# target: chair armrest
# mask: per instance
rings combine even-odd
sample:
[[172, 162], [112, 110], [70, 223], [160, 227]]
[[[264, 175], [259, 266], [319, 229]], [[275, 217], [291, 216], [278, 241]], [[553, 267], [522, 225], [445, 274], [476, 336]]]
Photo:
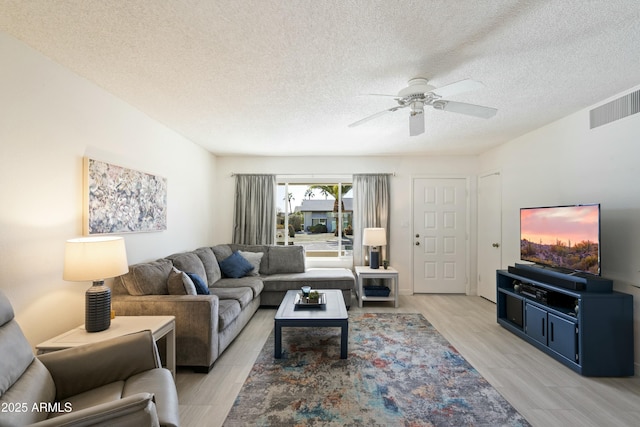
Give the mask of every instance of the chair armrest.
[[105, 426], [114, 426], [114, 425], [126, 427], [155, 426], [159, 425], [159, 423], [155, 405], [153, 395], [149, 393], [139, 393], [128, 397], [76, 411], [71, 412], [58, 416], [33, 424], [34, 427], [50, 427], [63, 425], [66, 427]]
[[155, 343], [150, 330], [143, 331], [77, 347], [44, 354], [37, 356], [50, 372], [56, 386], [56, 399], [60, 400], [117, 381], [122, 381], [141, 372], [156, 368], [161, 367]]

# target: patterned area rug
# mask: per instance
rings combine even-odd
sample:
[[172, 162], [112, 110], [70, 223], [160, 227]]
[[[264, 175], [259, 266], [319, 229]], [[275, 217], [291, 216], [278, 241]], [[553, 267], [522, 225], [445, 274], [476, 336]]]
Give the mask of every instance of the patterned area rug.
[[352, 314], [349, 321], [349, 359], [339, 359], [340, 333], [338, 328], [283, 328], [283, 359], [273, 359], [273, 331], [260, 353], [224, 424], [229, 427], [253, 425], [268, 426], [529, 426], [527, 422], [448, 342], [421, 314]]

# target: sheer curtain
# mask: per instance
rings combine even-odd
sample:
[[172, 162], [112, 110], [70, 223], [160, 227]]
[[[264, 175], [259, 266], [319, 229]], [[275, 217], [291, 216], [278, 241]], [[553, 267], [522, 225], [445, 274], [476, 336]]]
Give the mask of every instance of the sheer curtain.
[[381, 260], [388, 259], [390, 255], [389, 222], [390, 205], [389, 174], [357, 174], [353, 176], [353, 190], [354, 216], [353, 221], [354, 225], [353, 256], [354, 266], [365, 265], [365, 255], [366, 251], [362, 245], [363, 228], [380, 227], [385, 229], [387, 237], [387, 245], [381, 248]]
[[238, 244], [253, 244], [270, 245], [274, 243], [276, 207], [275, 203], [276, 175], [236, 175], [234, 219], [233, 237], [232, 242]]

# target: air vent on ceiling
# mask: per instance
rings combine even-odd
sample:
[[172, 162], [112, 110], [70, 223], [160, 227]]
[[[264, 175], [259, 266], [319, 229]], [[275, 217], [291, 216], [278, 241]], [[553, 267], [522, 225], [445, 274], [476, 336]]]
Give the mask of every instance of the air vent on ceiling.
[[590, 128], [592, 129], [640, 112], [640, 89], [608, 103], [600, 106], [590, 111]]

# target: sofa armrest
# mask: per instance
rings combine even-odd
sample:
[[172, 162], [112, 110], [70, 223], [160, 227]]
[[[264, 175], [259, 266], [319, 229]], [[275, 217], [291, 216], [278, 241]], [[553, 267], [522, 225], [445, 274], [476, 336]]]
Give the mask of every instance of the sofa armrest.
[[32, 425], [33, 427], [65, 426], [69, 427], [92, 426], [129, 426], [133, 427], [146, 426], [158, 426], [159, 422], [152, 393], [139, 393], [134, 395], [80, 410], [71, 412], [42, 421]]
[[219, 300], [217, 295], [148, 295], [142, 296], [120, 295], [114, 295], [112, 299], [112, 306], [117, 315], [175, 315], [176, 353], [176, 364], [183, 366], [210, 366], [217, 357], [219, 350], [218, 336], [219, 320]]
[[99, 342], [40, 355], [38, 357], [50, 373], [54, 381], [56, 390], [56, 400], [62, 400], [69, 397], [113, 382], [125, 380], [130, 377], [139, 373], [160, 367], [159, 359], [154, 339], [149, 330], [139, 332], [114, 338]]
[[[217, 311], [218, 307], [218, 297], [215, 295], [146, 295], [142, 296], [126, 295], [112, 295], [112, 302], [116, 315], [174, 315], [175, 305], [183, 305], [199, 311], [208, 307]], [[136, 311], [136, 314], [131, 313]]]

